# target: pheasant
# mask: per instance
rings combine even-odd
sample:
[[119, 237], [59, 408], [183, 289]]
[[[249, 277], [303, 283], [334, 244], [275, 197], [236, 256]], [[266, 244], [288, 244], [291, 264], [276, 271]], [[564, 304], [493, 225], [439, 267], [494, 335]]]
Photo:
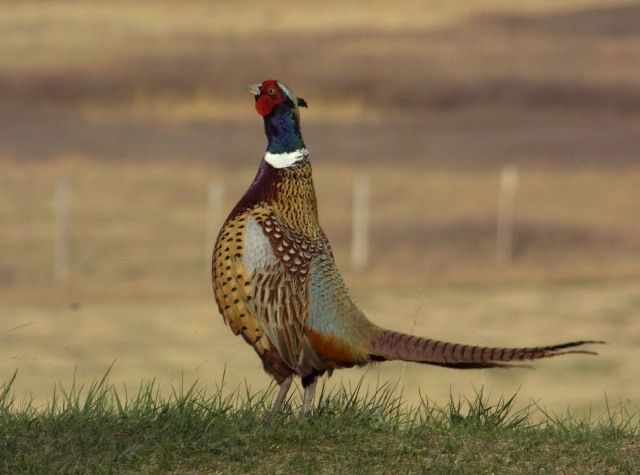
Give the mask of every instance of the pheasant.
[[294, 376], [300, 376], [304, 390], [301, 418], [306, 418], [310, 413], [318, 377], [333, 370], [389, 360], [401, 360], [459, 369], [505, 367], [512, 363], [574, 353], [596, 354], [577, 347], [600, 342], [589, 340], [575, 341], [546, 346], [517, 348], [494, 348], [445, 342], [384, 329], [369, 321], [353, 300], [336, 266], [329, 242], [319, 223], [310, 159], [301, 134], [299, 107], [307, 107], [307, 103], [293, 94], [292, 90], [280, 81], [267, 80], [260, 84], [247, 87], [255, 97], [255, 108], [263, 119], [268, 145], [254, 180], [227, 218], [216, 240], [212, 261], [212, 276], [215, 299], [225, 322], [253, 348], [261, 360], [265, 371], [275, 379], [280, 388], [268, 420], [273, 420], [281, 409]]

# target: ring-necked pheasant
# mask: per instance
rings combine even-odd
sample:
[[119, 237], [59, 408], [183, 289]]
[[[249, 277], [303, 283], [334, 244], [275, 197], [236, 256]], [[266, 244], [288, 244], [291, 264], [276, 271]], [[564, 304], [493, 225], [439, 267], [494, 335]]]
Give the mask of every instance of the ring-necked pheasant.
[[401, 360], [461, 369], [503, 367], [510, 363], [573, 353], [594, 353], [574, 348], [597, 341], [584, 340], [539, 347], [519, 348], [493, 348], [450, 343], [386, 330], [370, 322], [353, 301], [335, 264], [329, 243], [319, 223], [309, 154], [303, 142], [299, 122], [299, 107], [307, 107], [306, 103], [281, 82], [273, 79], [247, 88], [255, 97], [255, 107], [263, 119], [268, 143], [266, 152], [253, 182], [229, 215], [218, 236], [213, 253], [212, 275], [215, 298], [225, 322], [257, 352], [267, 373], [273, 376], [280, 388], [269, 419], [274, 418], [281, 408], [294, 376], [300, 376], [304, 390], [302, 417], [309, 415], [318, 376], [335, 369], [388, 360]]

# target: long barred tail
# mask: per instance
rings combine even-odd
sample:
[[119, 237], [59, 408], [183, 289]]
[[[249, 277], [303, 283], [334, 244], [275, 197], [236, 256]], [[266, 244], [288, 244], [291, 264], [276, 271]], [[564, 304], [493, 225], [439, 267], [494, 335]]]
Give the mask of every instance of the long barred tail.
[[509, 348], [495, 348], [458, 344], [423, 338], [388, 330], [382, 330], [371, 338], [369, 345], [370, 357], [372, 361], [397, 360], [416, 362], [460, 369], [470, 369], [514, 366], [509, 363], [540, 359], [569, 354], [585, 354], [596, 355], [596, 352], [579, 349], [572, 349], [588, 344], [602, 344], [602, 341], [584, 340], [539, 347]]

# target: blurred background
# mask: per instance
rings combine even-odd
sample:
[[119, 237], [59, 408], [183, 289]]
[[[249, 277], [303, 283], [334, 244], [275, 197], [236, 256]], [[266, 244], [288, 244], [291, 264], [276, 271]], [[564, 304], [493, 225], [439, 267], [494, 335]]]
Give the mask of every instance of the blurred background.
[[252, 179], [265, 147], [262, 123], [244, 86], [272, 77], [284, 81], [310, 104], [302, 113], [303, 135], [312, 155], [321, 219], [349, 285], [372, 321], [395, 329], [452, 341], [492, 345], [534, 345], [582, 338], [607, 339], [599, 357], [568, 357], [536, 364], [536, 370], [463, 372], [395, 363], [337, 372], [327, 385], [393, 381], [412, 403], [422, 394], [439, 403], [451, 394], [469, 397], [481, 386], [495, 397], [519, 391], [522, 404], [533, 400], [552, 410], [600, 411], [608, 403], [640, 404], [640, 143], [640, 2], [573, 0], [501, 0], [322, 2], [177, 2], [108, 0], [100, 1], [4, 1], [0, 5], [0, 379], [6, 382], [17, 368], [16, 397], [45, 402], [56, 383], [91, 382], [113, 365], [110, 380], [119, 387], [137, 388], [141, 380], [155, 378], [162, 387], [198, 380], [211, 389], [223, 383], [230, 391], [246, 383], [256, 390], [271, 384], [251, 349], [225, 327], [212, 298], [208, 267], [216, 229]]

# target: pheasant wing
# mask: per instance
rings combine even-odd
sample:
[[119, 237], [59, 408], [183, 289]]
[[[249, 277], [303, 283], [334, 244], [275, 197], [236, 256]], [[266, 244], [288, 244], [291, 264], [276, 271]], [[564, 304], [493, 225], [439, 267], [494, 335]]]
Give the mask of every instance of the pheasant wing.
[[304, 329], [308, 315], [309, 301], [307, 279], [312, 255], [317, 252], [317, 246], [302, 236], [295, 233], [281, 225], [274, 215], [269, 214], [250, 218], [247, 222], [245, 233], [246, 247], [243, 258], [244, 264], [251, 274], [252, 302], [256, 317], [268, 339], [275, 347], [286, 364], [293, 370], [299, 368], [303, 355]]

